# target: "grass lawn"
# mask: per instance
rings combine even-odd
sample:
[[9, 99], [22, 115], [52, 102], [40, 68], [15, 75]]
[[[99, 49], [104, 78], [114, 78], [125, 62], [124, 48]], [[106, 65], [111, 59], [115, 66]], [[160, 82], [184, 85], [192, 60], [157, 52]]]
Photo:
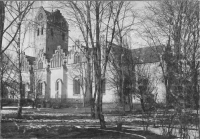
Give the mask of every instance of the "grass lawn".
[[[104, 130], [103, 131], [96, 128], [78, 128], [74, 126], [70, 126], [62, 125], [61, 126], [55, 125], [51, 126], [45, 125], [38, 125], [22, 126], [19, 128], [16, 126], [5, 125], [5, 122], [2, 129], [2, 137], [5, 138], [10, 138], [17, 139], [17, 138], [21, 139], [34, 138], [51, 138], [55, 139], [60, 138], [82, 138], [89, 139], [87, 138], [98, 139], [103, 139], [101, 138], [110, 139], [130, 139], [144, 139], [141, 137], [137, 136], [137, 135], [141, 135], [147, 137], [147, 139], [169, 139], [166, 137], [161, 136], [151, 133], [152, 132], [135, 131], [131, 131], [125, 130], [120, 132], [122, 133], [116, 132], [111, 132], [117, 130], [113, 128], [108, 128]], [[130, 134], [125, 134], [127, 133], [132, 133]], [[138, 134], [136, 135], [132, 135], [134, 134]], [[105, 131], [108, 130], [110, 131]]]
[[[110, 125], [116, 125], [116, 121], [108, 120], [113, 118], [112, 114], [106, 117], [109, 122], [107, 122], [107, 130], [114, 130], [115, 132], [101, 130], [93, 127], [85, 128], [94, 125], [99, 125], [98, 119], [91, 119], [88, 113], [84, 114], [82, 110], [73, 109], [62, 109], [58, 110], [52, 109], [39, 109], [41, 110], [33, 109], [23, 109], [23, 119], [19, 120], [15, 119], [16, 115], [16, 109], [5, 109], [1, 111], [3, 115], [2, 116], [2, 137], [5, 138], [17, 139], [26, 138], [54, 138], [52, 139], [61, 138], [83, 138], [87, 139], [89, 138], [96, 139], [100, 139], [104, 138], [107, 139], [111, 138], [120, 139], [142, 139], [142, 138], [132, 134], [142, 135], [150, 139], [169, 139], [167, 138], [150, 132], [146, 132], [139, 130], [135, 130], [137, 131], [129, 130], [132, 128], [123, 128], [121, 132], [116, 132], [116, 128]], [[134, 124], [134, 122], [128, 122], [122, 124]], [[129, 132], [131, 134], [125, 134]], [[81, 127], [82, 128], [78, 128], [78, 126]]]

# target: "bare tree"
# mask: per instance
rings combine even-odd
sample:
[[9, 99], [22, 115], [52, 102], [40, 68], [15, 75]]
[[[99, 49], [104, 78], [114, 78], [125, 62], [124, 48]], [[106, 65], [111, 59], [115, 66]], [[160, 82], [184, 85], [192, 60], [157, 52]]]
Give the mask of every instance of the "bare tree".
[[[5, 13], [4, 2], [2, 1], [0, 1], [0, 53], [2, 50], [2, 46], [3, 32], [4, 27]], [[2, 67], [2, 63], [1, 65], [2, 62], [2, 58], [0, 54], [0, 67]], [[0, 96], [0, 101], [2, 102], [2, 94], [1, 96], [2, 92], [1, 91], [0, 93], [1, 93]], [[1, 125], [0, 128], [0, 138], [2, 138], [1, 135]], [[0, 110], [2, 108], [1, 104], [2, 104], [1, 102], [0, 104]], [[1, 85], [0, 87], [0, 91], [2, 90]], [[1, 114], [0, 116], [0, 121], [1, 119]]]
[[[163, 80], [166, 88], [167, 102], [168, 107], [171, 103], [176, 110], [173, 114], [173, 122], [176, 118], [180, 124], [180, 138], [188, 138], [188, 130], [189, 122], [182, 122], [183, 118], [189, 117], [186, 111], [187, 107], [190, 107], [190, 110], [194, 108], [198, 108], [198, 103], [199, 99], [198, 92], [198, 81], [197, 79], [198, 75], [199, 61], [198, 63], [199, 51], [199, 5], [198, 1], [184, 0], [171, 1], [169, 0], [165, 0], [158, 2], [154, 2], [154, 5], [149, 4], [148, 9], [149, 11], [146, 17], [147, 22], [143, 25], [144, 31], [140, 34], [147, 42], [150, 46], [154, 45], [159, 45], [163, 46], [163, 53], [156, 53], [162, 56], [160, 63], [163, 75]], [[169, 130], [168, 135], [172, 134], [172, 130]], [[189, 106], [190, 103], [194, 103]]]
[[[5, 88], [9, 87], [12, 88], [13, 88], [11, 84], [13, 84], [10, 82], [13, 82], [15, 78], [16, 74], [15, 72], [14, 74], [14, 72], [16, 68], [14, 65], [13, 61], [13, 57], [12, 59], [11, 54], [7, 54], [5, 53], [0, 57], [2, 57], [2, 61], [1, 65], [2, 63], [1, 72], [1, 98], [3, 98], [3, 96], [9, 95], [4, 93], [7, 93], [5, 92]], [[3, 101], [1, 101], [1, 104], [2, 104]], [[3, 105], [1, 105], [1, 107], [2, 108]]]
[[[122, 9], [124, 2], [105, 2], [99, 1], [95, 2], [91, 1], [87, 1], [85, 2], [67, 2], [64, 6], [71, 9], [69, 13], [74, 17], [70, 20], [72, 20], [77, 24], [82, 34], [84, 40], [86, 44], [86, 53], [90, 54], [89, 53], [89, 48], [92, 48], [92, 59], [94, 67], [95, 86], [94, 95], [92, 99], [93, 104], [94, 103], [96, 98], [96, 104], [97, 114], [99, 118], [100, 122], [101, 128], [105, 128], [105, 124], [104, 117], [102, 113], [102, 96], [103, 98], [102, 89], [102, 84], [105, 79], [105, 76], [108, 59], [109, 55], [112, 45], [116, 31], [117, 21]], [[104, 34], [106, 36], [105, 39], [105, 44], [103, 47], [100, 43], [100, 36]], [[89, 90], [91, 91], [91, 83], [89, 86]], [[94, 107], [91, 108], [94, 114]], [[104, 59], [102, 59], [102, 55], [104, 55]], [[86, 55], [87, 58], [90, 55]], [[88, 76], [87, 79], [91, 79]], [[91, 95], [92, 97], [92, 91], [91, 93], [90, 91]], [[102, 50], [104, 50], [103, 52], [102, 54]], [[88, 63], [88, 67], [90, 66]], [[86, 62], [89, 63], [89, 61]]]
[[[21, 75], [22, 68], [21, 70], [22, 66], [21, 55], [23, 50], [22, 49], [21, 45], [22, 45], [24, 41], [23, 39], [25, 38], [21, 38], [22, 34], [24, 34], [26, 33], [26, 29], [22, 30], [23, 25], [26, 20], [26, 17], [32, 6], [34, 2], [19, 2], [15, 1], [17, 2], [10, 2], [9, 5], [6, 6], [7, 9], [10, 14], [11, 22], [4, 31], [5, 32], [8, 28], [12, 26], [15, 33], [14, 32], [14, 36], [12, 36], [12, 33], [8, 32], [7, 33], [9, 37], [9, 38], [7, 38], [8, 42], [8, 45], [0, 52], [3, 53], [12, 43], [12, 45], [16, 51], [18, 60], [17, 72], [19, 77], [18, 76], [19, 84], [19, 94], [20, 94], [18, 106], [18, 112], [17, 117], [20, 118], [21, 118], [22, 108], [22, 94], [23, 90], [22, 85], [22, 73]], [[12, 39], [10, 40], [9, 40], [10, 37]]]
[[130, 105], [130, 111], [132, 108], [132, 100], [133, 94], [135, 87], [135, 79], [134, 81], [135, 75], [135, 66], [136, 62], [130, 48], [127, 47], [130, 47], [126, 45], [128, 45], [124, 40], [123, 45], [123, 47], [119, 46], [116, 46], [111, 49], [113, 49], [111, 54], [110, 57], [110, 70], [109, 70], [111, 73], [109, 79], [109, 81], [113, 88], [115, 88], [116, 91], [118, 96], [119, 96], [119, 102], [122, 104], [123, 108], [123, 114], [125, 114], [125, 106], [127, 102], [126, 101], [128, 98], [129, 107]]
[[124, 49], [130, 49], [127, 47], [132, 47], [127, 45], [131, 45], [126, 41], [128, 41], [127, 39], [130, 32], [134, 31], [133, 26], [138, 23], [135, 22], [136, 14], [136, 12], [134, 11], [132, 6], [130, 2], [125, 2], [121, 10], [121, 13], [118, 18], [117, 22], [117, 26], [115, 38], [116, 44], [117, 44], [119, 48], [114, 48], [112, 49], [117, 49], [118, 52], [116, 53], [119, 55], [118, 68], [119, 80], [119, 84], [121, 84], [119, 87], [119, 93], [121, 93], [120, 99], [123, 104], [124, 113], [125, 115], [125, 103], [124, 88], [123, 90], [125, 81], [123, 76], [124, 72], [124, 64], [128, 62], [124, 62], [123, 57], [127, 57], [124, 59], [128, 60], [128, 56], [129, 57], [131, 53]]

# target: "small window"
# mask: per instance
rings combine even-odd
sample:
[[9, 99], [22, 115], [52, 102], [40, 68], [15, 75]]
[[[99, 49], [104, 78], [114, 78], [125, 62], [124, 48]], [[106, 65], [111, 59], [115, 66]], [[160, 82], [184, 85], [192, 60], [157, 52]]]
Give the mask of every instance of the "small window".
[[53, 28], [51, 28], [51, 36], [54, 36]]
[[43, 35], [43, 28], [44, 30], [43, 26], [41, 30], [41, 35]]
[[39, 27], [37, 31], [37, 36], [39, 36]]
[[65, 38], [65, 33], [62, 33], [62, 39], [64, 42]]

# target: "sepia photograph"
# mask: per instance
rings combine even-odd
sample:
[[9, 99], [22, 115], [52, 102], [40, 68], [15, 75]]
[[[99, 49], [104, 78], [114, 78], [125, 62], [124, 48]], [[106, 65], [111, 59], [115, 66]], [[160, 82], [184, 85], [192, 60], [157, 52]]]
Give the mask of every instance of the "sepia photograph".
[[96, 1], [92, 0], [82, 1], [27, 1], [0, 1], [0, 139], [95, 139], [200, 139], [200, 12], [200, 0], [144, 0], [122, 1]]

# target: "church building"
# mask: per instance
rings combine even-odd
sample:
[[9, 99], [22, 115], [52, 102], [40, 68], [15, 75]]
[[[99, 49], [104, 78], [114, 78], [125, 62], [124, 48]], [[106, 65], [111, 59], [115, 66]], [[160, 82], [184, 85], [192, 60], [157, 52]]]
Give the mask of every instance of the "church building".
[[[23, 83], [25, 98], [39, 98], [45, 101], [60, 101], [66, 103], [82, 103], [84, 99], [86, 103], [90, 101], [90, 94], [83, 94], [84, 90], [83, 79], [85, 75], [85, 59], [81, 49], [81, 45], [79, 41], [76, 41], [75, 45], [73, 45], [71, 50], [68, 50], [68, 41], [69, 37], [68, 35], [69, 27], [67, 22], [59, 10], [52, 12], [48, 12], [42, 7], [40, 7], [39, 11], [38, 11], [34, 20], [34, 38], [35, 56], [27, 56], [24, 52], [23, 57], [23, 62], [22, 66], [23, 72]], [[116, 96], [112, 90], [107, 90], [109, 91], [104, 91], [103, 101], [108, 103], [116, 101]], [[104, 85], [104, 90], [106, 90], [106, 85]]]
[[[85, 91], [84, 80], [86, 76], [86, 60], [83, 53], [84, 48], [78, 40], [76, 41], [74, 45], [70, 47], [70, 51], [68, 42], [69, 40], [69, 26], [67, 22], [59, 10], [54, 11], [50, 12], [46, 11], [43, 7], [40, 7], [34, 19], [34, 24], [33, 26], [34, 30], [33, 35], [34, 56], [29, 56], [24, 53], [22, 57], [23, 61], [22, 66], [23, 87], [24, 93], [24, 98], [38, 98], [44, 102], [60, 102], [63, 104], [86, 103], [90, 103], [91, 94], [83, 93], [87, 91]], [[140, 64], [144, 64], [151, 68], [152, 72], [158, 73], [159, 69], [159, 57], [152, 59], [153, 51], [149, 51], [150, 48], [142, 48], [140, 49], [133, 49], [133, 53], [138, 52], [135, 55], [149, 56], [148, 60], [144, 60]], [[105, 79], [103, 86], [103, 103], [111, 103], [118, 102], [119, 98], [116, 92], [116, 88], [112, 87], [109, 83], [109, 79]], [[159, 98], [162, 102], [166, 91], [165, 90], [163, 84], [163, 83], [156, 81], [156, 92], [159, 92]], [[110, 78], [109, 69], [106, 74], [106, 78]], [[134, 102], [138, 102], [138, 99], [133, 99]], [[90, 71], [93, 72], [93, 69]]]

